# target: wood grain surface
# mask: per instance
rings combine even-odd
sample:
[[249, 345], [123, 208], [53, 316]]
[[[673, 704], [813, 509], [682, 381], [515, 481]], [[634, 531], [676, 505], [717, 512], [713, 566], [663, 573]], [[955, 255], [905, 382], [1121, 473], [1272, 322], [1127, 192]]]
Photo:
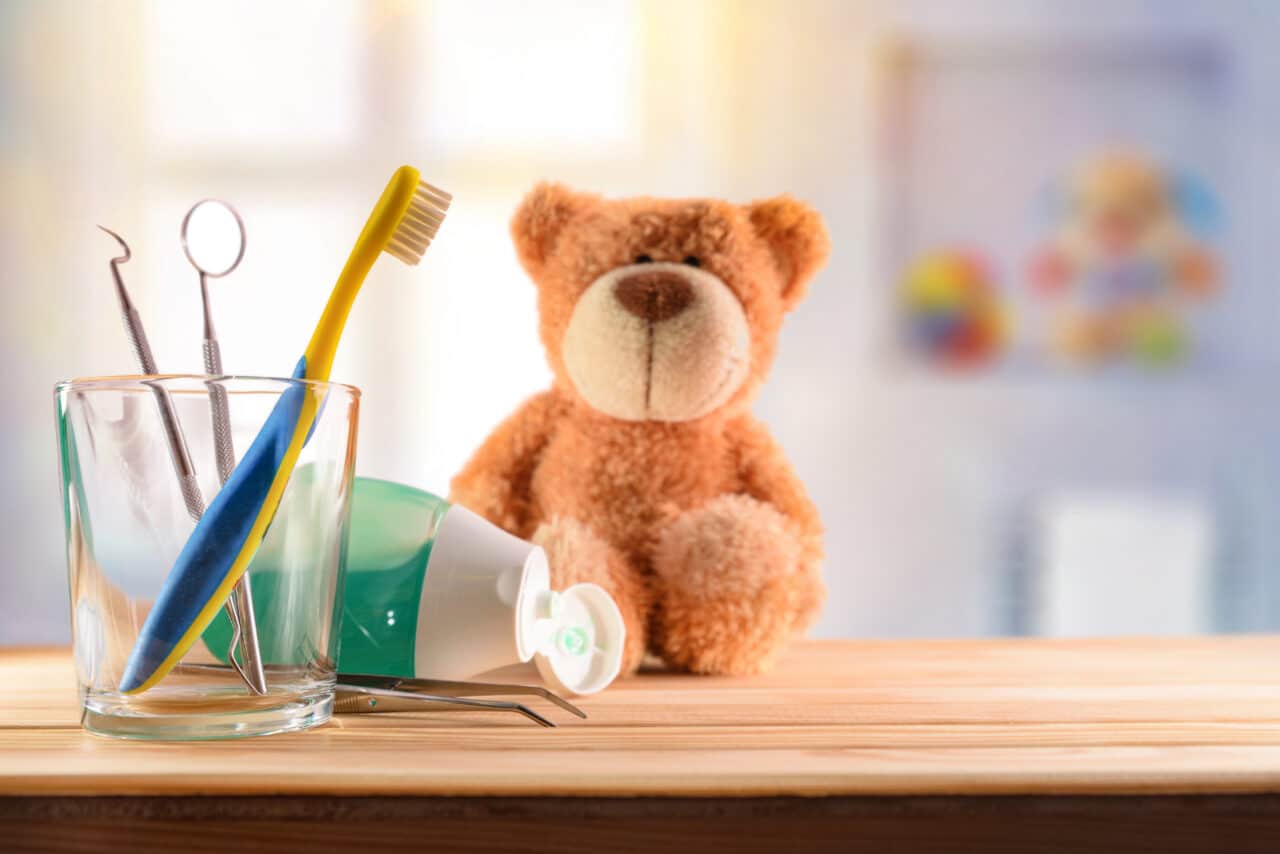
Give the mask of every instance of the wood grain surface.
[[320, 851], [573, 852], [749, 852], [841, 852], [845, 854], [1086, 854], [1091, 851], [1136, 854], [1275, 854], [1280, 836], [1280, 815], [1275, 800], [1264, 796], [996, 797], [866, 797], [691, 799], [651, 798], [599, 799], [525, 798], [190, 798], [0, 799], [0, 851], [165, 853], [172, 852], [270, 851], [274, 854], [315, 854]]
[[63, 650], [0, 651], [0, 796], [172, 795], [734, 797], [865, 795], [1062, 795], [1280, 792], [1280, 637], [1216, 637], [1185, 639], [811, 642], [797, 645], [770, 674], [754, 678], [710, 678], [645, 672], [581, 702], [590, 718], [582, 722], [552, 708], [546, 712], [562, 725], [549, 731], [505, 715], [409, 714], [346, 716], [312, 732], [250, 740], [191, 744], [150, 744], [105, 740], [80, 730], [69, 655]]

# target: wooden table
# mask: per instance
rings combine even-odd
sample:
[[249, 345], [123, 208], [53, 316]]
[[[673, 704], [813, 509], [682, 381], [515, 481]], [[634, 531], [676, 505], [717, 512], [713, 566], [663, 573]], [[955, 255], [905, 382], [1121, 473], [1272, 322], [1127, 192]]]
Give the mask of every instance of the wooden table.
[[278, 851], [312, 851], [340, 845], [381, 852], [399, 847], [511, 851], [604, 850], [1074, 851], [1280, 851], [1280, 637], [1223, 637], [1161, 640], [814, 642], [797, 645], [770, 675], [750, 679], [704, 678], [662, 673], [642, 674], [583, 702], [589, 721], [548, 710], [562, 726], [549, 731], [508, 716], [406, 714], [346, 716], [308, 733], [236, 742], [161, 744], [119, 742], [86, 735], [79, 729], [68, 653], [60, 650], [0, 650], [0, 848], [213, 851], [257, 842]]

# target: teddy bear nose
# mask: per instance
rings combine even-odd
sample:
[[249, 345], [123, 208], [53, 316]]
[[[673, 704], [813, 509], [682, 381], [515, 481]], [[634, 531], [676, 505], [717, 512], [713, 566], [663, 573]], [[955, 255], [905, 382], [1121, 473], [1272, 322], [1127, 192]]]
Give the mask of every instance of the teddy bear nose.
[[653, 322], [660, 322], [676, 316], [685, 310], [694, 300], [693, 286], [685, 278], [677, 273], [664, 271], [634, 273], [619, 281], [615, 286], [615, 296], [626, 311], [640, 318]]

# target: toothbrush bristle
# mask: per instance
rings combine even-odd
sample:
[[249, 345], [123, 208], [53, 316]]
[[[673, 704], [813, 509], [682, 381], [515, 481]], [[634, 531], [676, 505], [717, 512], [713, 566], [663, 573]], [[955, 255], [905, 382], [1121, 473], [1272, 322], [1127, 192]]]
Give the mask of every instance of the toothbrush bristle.
[[420, 180], [408, 208], [398, 224], [394, 233], [385, 250], [406, 264], [417, 265], [443, 222], [452, 198], [451, 194]]

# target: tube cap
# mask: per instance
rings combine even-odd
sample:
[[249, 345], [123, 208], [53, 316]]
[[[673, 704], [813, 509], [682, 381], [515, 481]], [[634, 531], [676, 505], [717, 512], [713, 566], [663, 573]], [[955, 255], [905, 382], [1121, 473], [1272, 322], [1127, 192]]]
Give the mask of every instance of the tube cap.
[[603, 588], [595, 584], [580, 583], [561, 591], [544, 590], [537, 598], [534, 622], [524, 628], [535, 650], [534, 662], [543, 680], [556, 692], [581, 695], [596, 693], [611, 684], [619, 673], [625, 637], [625, 626], [618, 606]]

